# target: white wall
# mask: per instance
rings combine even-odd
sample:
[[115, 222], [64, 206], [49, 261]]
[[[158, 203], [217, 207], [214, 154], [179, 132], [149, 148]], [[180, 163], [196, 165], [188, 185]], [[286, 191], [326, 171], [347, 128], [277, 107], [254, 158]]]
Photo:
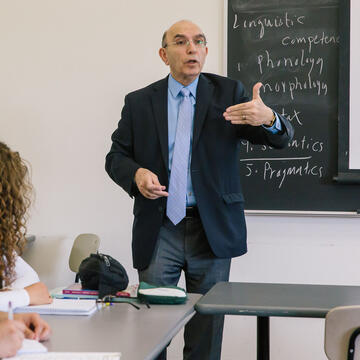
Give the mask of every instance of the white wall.
[[[67, 261], [74, 237], [81, 232], [95, 232], [102, 238], [101, 250], [120, 260], [128, 270], [131, 282], [136, 282], [136, 272], [132, 269], [131, 246], [132, 200], [110, 180], [104, 170], [104, 158], [110, 146], [110, 136], [118, 121], [125, 94], [165, 76], [167, 71], [157, 54], [163, 30], [176, 21], [184, 17], [200, 24], [209, 39], [209, 56], [204, 70], [221, 74], [223, 67], [223, 0], [180, 1], [158, 0], [148, 1], [96, 0], [1, 0], [0, 5], [0, 140], [5, 141], [31, 163], [36, 199], [29, 224], [29, 232], [37, 236], [36, 242], [29, 250], [26, 257], [50, 288], [67, 284], [73, 280], [73, 275], [68, 269]], [[248, 220], [249, 254], [233, 260], [231, 280], [239, 281], [339, 284], [359, 284], [358, 260], [360, 252], [359, 219], [250, 216]], [[323, 350], [323, 319], [271, 319], [271, 352], [276, 360], [295, 359], [326, 359]], [[251, 317], [227, 317], [224, 336], [223, 359], [255, 359], [255, 319]], [[170, 359], [180, 359], [181, 340], [178, 336], [171, 345]]]

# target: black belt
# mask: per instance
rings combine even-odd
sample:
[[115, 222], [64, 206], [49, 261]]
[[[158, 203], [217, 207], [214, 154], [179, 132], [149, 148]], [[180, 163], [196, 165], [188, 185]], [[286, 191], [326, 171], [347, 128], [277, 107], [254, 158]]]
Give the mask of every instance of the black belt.
[[186, 218], [198, 218], [200, 217], [199, 213], [198, 208], [197, 206], [193, 206], [189, 207], [186, 207]]

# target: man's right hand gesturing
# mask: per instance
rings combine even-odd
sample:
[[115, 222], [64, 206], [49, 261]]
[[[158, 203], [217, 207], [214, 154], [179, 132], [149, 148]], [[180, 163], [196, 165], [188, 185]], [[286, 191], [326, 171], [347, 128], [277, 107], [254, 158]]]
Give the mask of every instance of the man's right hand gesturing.
[[140, 168], [136, 171], [134, 179], [139, 190], [142, 195], [147, 198], [152, 200], [156, 199], [160, 197], [168, 197], [168, 192], [164, 191], [166, 187], [160, 184], [157, 176], [149, 170], [144, 168]]

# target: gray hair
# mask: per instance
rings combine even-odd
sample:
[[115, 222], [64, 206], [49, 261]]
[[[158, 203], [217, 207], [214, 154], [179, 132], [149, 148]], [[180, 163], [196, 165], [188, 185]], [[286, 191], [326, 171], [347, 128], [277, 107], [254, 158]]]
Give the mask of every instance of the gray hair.
[[165, 48], [167, 44], [166, 43], [167, 29], [163, 34], [162, 39], [161, 45], [164, 49]]

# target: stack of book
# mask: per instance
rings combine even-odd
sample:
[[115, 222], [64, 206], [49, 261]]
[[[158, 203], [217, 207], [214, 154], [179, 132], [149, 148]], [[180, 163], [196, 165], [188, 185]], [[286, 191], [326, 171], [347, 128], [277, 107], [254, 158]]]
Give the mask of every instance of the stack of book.
[[[64, 288], [57, 288], [51, 291], [51, 295], [53, 298], [68, 299], [98, 299], [98, 290], [83, 289], [81, 283], [74, 283], [69, 286]], [[117, 298], [121, 299], [128, 298], [136, 298], [137, 294], [138, 284], [128, 286], [125, 290], [116, 293], [116, 298], [113, 298], [112, 301], [116, 300]]]

